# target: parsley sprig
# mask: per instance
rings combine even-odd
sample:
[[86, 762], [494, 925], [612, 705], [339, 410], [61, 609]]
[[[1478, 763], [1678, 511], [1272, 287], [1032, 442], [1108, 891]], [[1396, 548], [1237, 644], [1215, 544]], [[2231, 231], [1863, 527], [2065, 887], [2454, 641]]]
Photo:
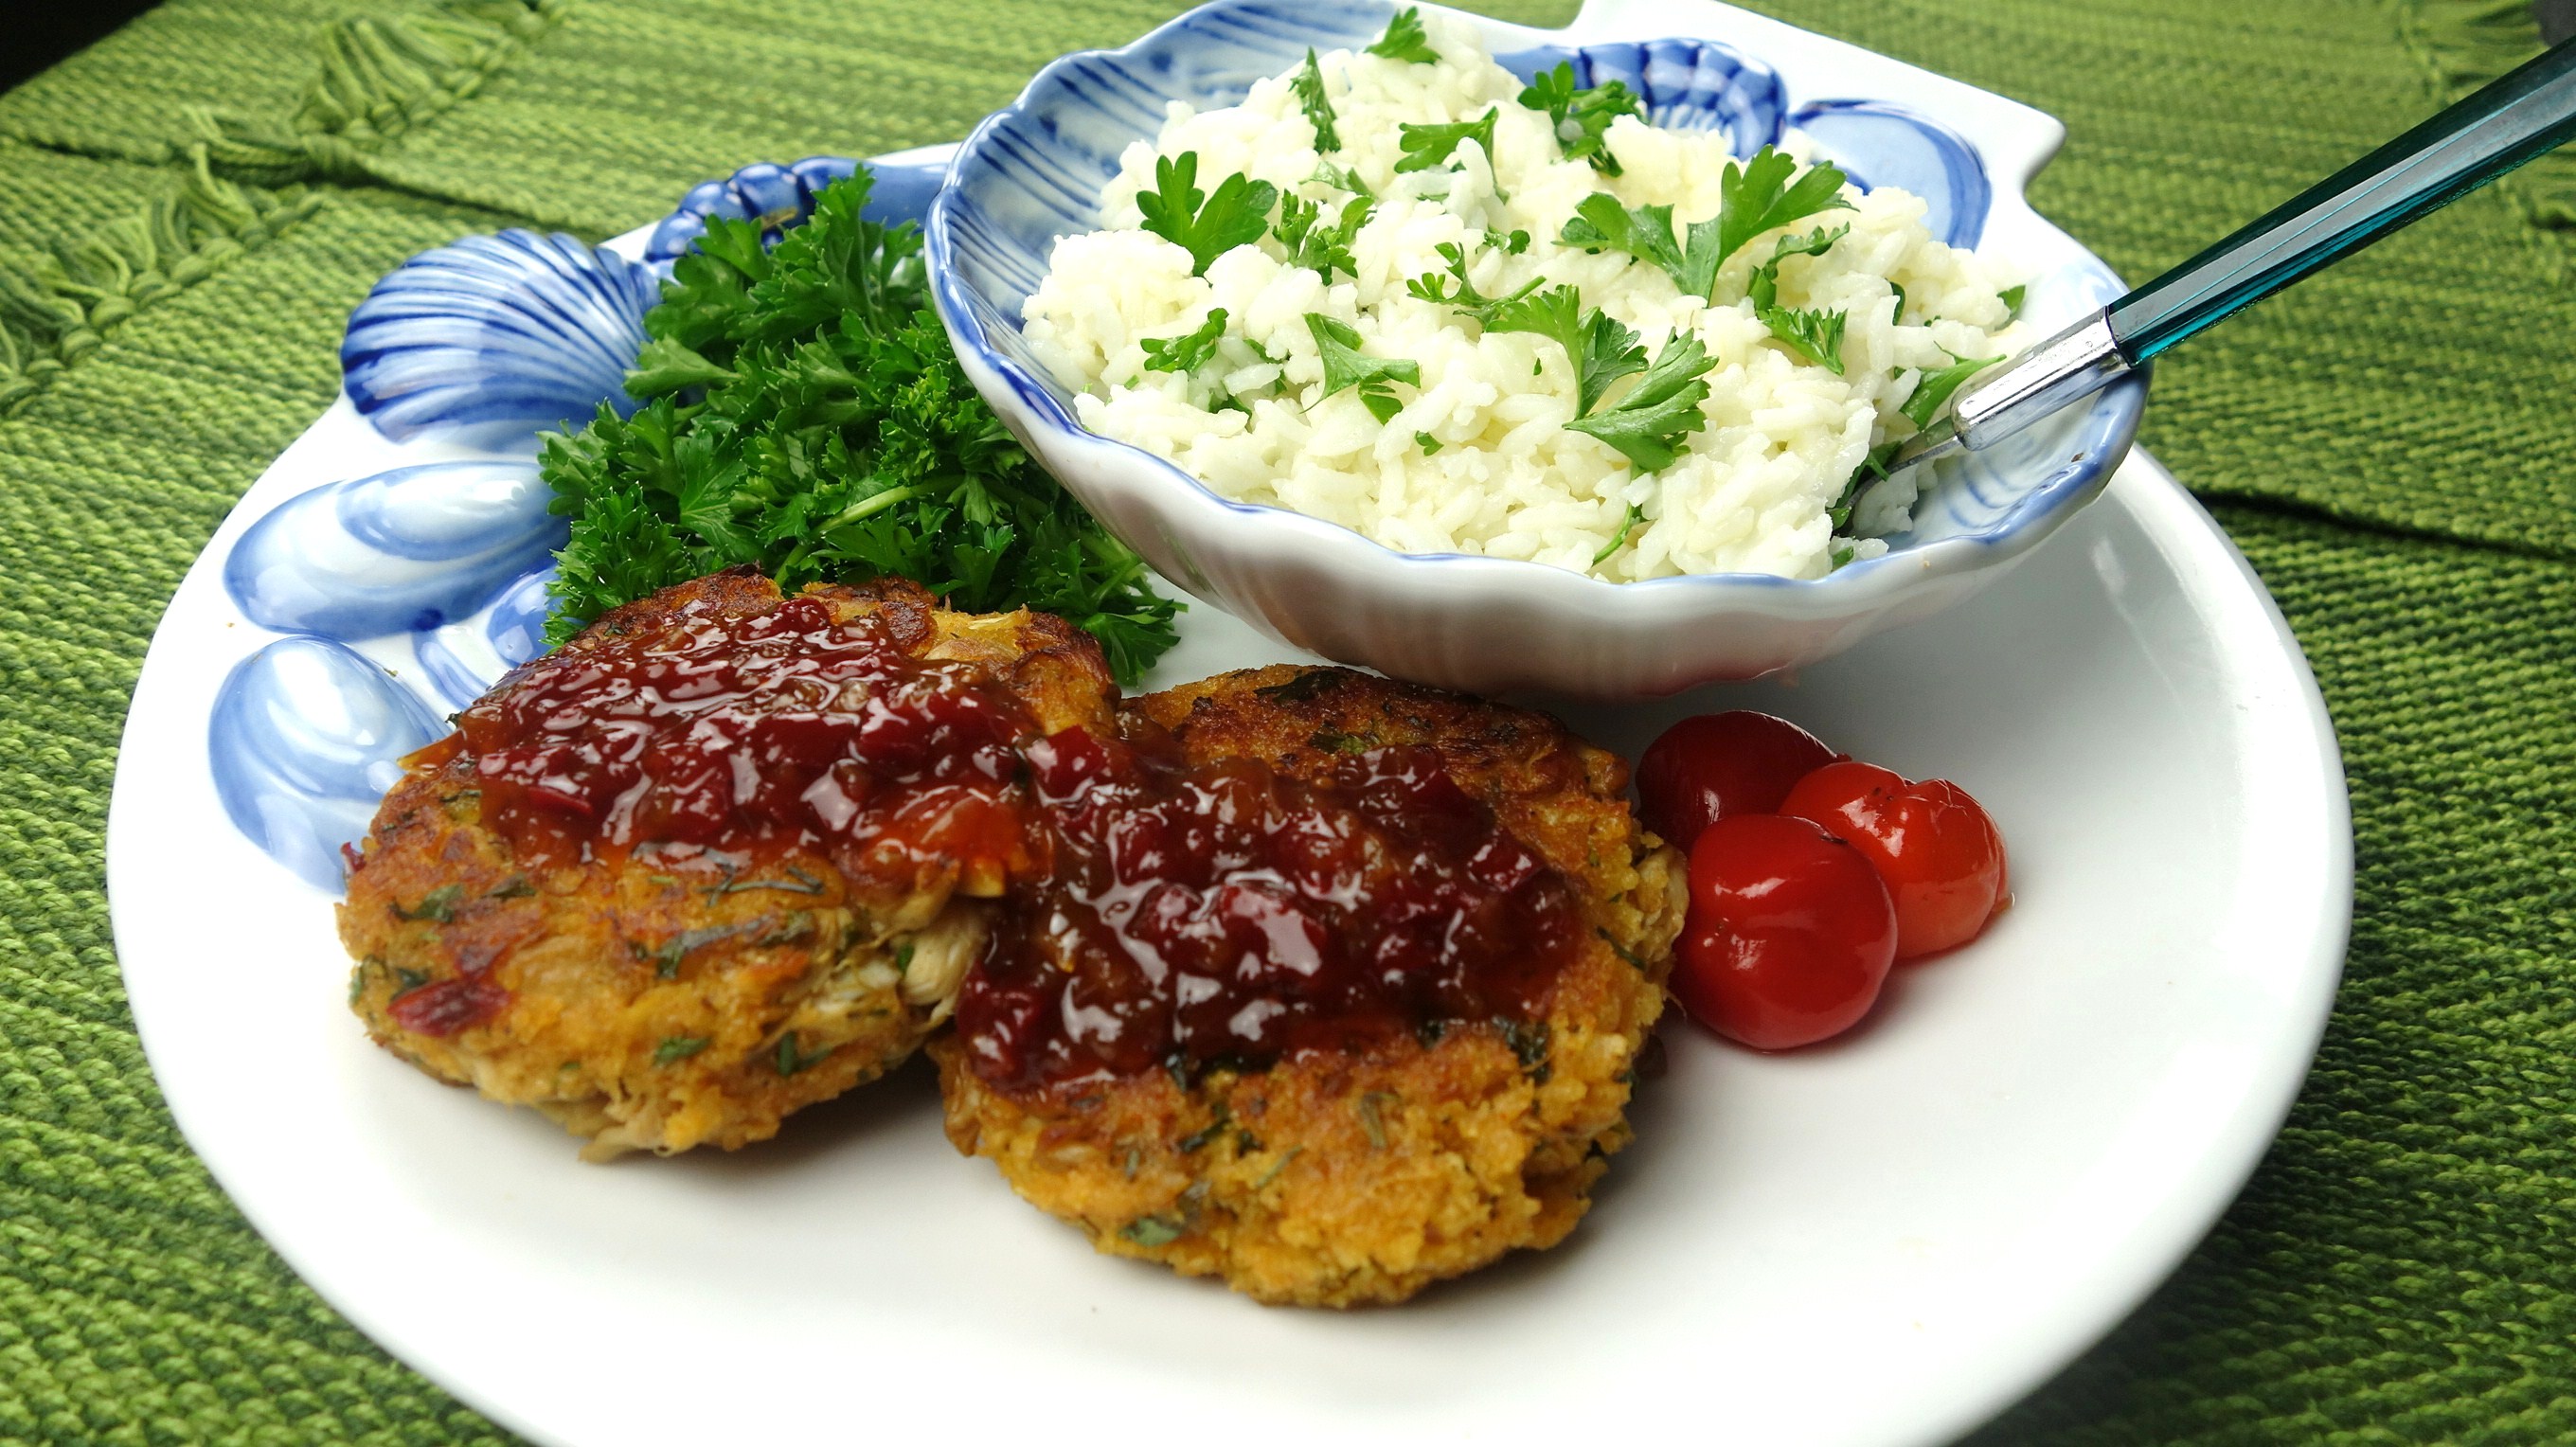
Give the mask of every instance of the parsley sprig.
[[1799, 175], [1794, 159], [1766, 145], [1748, 164], [1727, 163], [1720, 177], [1720, 207], [1717, 216], [1689, 224], [1677, 238], [1670, 206], [1623, 207], [1616, 197], [1603, 191], [1586, 198], [1563, 230], [1562, 241], [1589, 251], [1618, 250], [1665, 270], [1682, 292], [1714, 300], [1715, 279], [1724, 262], [1756, 237], [1828, 210], [1850, 208], [1839, 193], [1846, 178], [1831, 164], [1820, 164]]
[[1699, 404], [1710, 394], [1709, 385], [1701, 376], [1715, 364], [1697, 337], [1683, 332], [1670, 339], [1628, 393], [1616, 403], [1566, 424], [1567, 429], [1596, 437], [1622, 453], [1643, 473], [1661, 470], [1679, 457], [1685, 436], [1706, 426]]
[[1292, 89], [1315, 132], [1316, 149], [1321, 154], [1339, 150], [1342, 145], [1336, 123], [1337, 119], [1328, 97], [1316, 52], [1310, 47], [1307, 52], [1303, 67], [1292, 81]]
[[1781, 263], [1792, 256], [1821, 256], [1850, 231], [1847, 225], [1828, 231], [1821, 226], [1806, 235], [1783, 237], [1769, 260], [1755, 270], [1750, 279], [1747, 294], [1757, 317], [1781, 343], [1839, 376], [1845, 374], [1840, 348], [1849, 321], [1846, 312], [1783, 308], [1777, 302], [1778, 273]]
[[870, 184], [865, 172], [821, 192], [812, 218], [764, 249], [757, 223], [716, 219], [645, 318], [649, 341], [625, 388], [648, 404], [625, 420], [606, 407], [580, 432], [546, 438], [540, 468], [571, 528], [551, 590], [558, 606], [548, 636], [559, 643], [607, 609], [726, 566], [756, 564], [791, 592], [808, 582], [899, 575], [919, 581], [957, 608], [990, 612], [1024, 605], [1062, 615], [1096, 635], [1119, 677], [1131, 680], [1173, 643], [1176, 606], [1147, 589], [1143, 564], [1031, 461], [969, 384], [924, 294], [917, 230], [877, 226], [861, 216]]
[[1647, 356], [1635, 333], [1599, 309], [1584, 312], [1575, 286], [1562, 285], [1496, 306], [1483, 324], [1488, 332], [1527, 332], [1554, 339], [1565, 351], [1578, 381], [1577, 417], [1589, 416], [1612, 383], [1647, 369]]
[[1381, 39], [1367, 48], [1368, 53], [1418, 64], [1436, 64], [1441, 57], [1430, 45], [1418, 9], [1409, 7], [1395, 14]]
[[1320, 314], [1308, 313], [1305, 319], [1320, 351], [1325, 377], [1324, 399], [1354, 387], [1365, 408], [1382, 424], [1389, 422], [1401, 409], [1402, 403], [1394, 394], [1390, 384], [1396, 382], [1419, 386], [1420, 366], [1414, 360], [1373, 358], [1361, 353], [1362, 339], [1351, 326]]
[[1212, 360], [1229, 319], [1225, 308], [1213, 308], [1199, 327], [1190, 332], [1169, 338], [1144, 338], [1139, 341], [1145, 355], [1144, 370], [1190, 374]]
[[1483, 295], [1470, 278], [1465, 250], [1459, 243], [1441, 243], [1433, 249], [1443, 260], [1447, 275], [1432, 271], [1407, 280], [1407, 294], [1435, 305], [1449, 305], [1471, 314], [1491, 329], [1489, 318], [1499, 308], [1518, 303], [1536, 291], [1542, 282], [1535, 278], [1508, 297], [1494, 298]]
[[1623, 167], [1606, 146], [1606, 133], [1613, 120], [1622, 115], [1643, 117], [1645, 111], [1638, 97], [1617, 79], [1591, 88], [1577, 88], [1570, 60], [1536, 76], [1518, 98], [1522, 106], [1549, 114], [1565, 160], [1586, 160], [1600, 175], [1621, 176]]
[[1404, 155], [1392, 168], [1399, 173], [1428, 170], [1447, 162], [1461, 142], [1473, 140], [1480, 148], [1491, 165], [1494, 154], [1494, 133], [1500, 107], [1491, 107], [1478, 120], [1436, 124], [1400, 124], [1398, 130], [1398, 141]]
[[1157, 159], [1154, 191], [1137, 193], [1143, 228], [1189, 250], [1194, 262], [1193, 275], [1203, 275], [1216, 257], [1234, 248], [1257, 240], [1268, 231], [1268, 216], [1278, 197], [1277, 187], [1236, 173], [1219, 182], [1213, 194], [1202, 193], [1195, 185], [1199, 158], [1195, 151]]
[[1374, 212], [1374, 202], [1364, 195], [1356, 196], [1344, 205], [1337, 222], [1325, 224], [1323, 204], [1290, 194], [1281, 202], [1279, 218], [1272, 228], [1290, 262], [1316, 271], [1329, 281], [1335, 269], [1357, 279], [1357, 265], [1352, 248], [1357, 234]]

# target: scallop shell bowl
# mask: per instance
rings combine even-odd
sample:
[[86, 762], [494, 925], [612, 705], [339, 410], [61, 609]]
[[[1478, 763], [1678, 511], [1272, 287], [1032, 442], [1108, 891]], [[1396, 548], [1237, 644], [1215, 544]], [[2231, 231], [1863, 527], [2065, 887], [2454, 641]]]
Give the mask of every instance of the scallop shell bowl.
[[[1158, 135], [1170, 101], [1208, 108], [1237, 104], [1257, 79], [1292, 69], [1307, 53], [1372, 44], [1395, 11], [1381, 0], [1215, 0], [1118, 50], [1073, 53], [1044, 68], [1014, 104], [988, 118], [962, 146], [927, 219], [927, 257], [936, 304], [970, 378], [1022, 442], [1118, 536], [1178, 586], [1301, 649], [1409, 679], [1480, 693], [1535, 692], [1608, 699], [1663, 696], [1704, 682], [1792, 670], [1970, 597], [2101, 491], [2135, 435], [2146, 393], [2130, 379], [1987, 452], [1940, 465], [1888, 553], [1812, 580], [1720, 573], [1616, 584], [1542, 564], [1455, 554], [1401, 553], [1319, 518], [1226, 499], [1151, 452], [1090, 433], [1075, 421], [1072, 391], [1029, 352], [1020, 317], [1058, 238], [1100, 227], [1099, 195], [1129, 143]], [[1551, 33], [1462, 14], [1502, 65], [1524, 78], [1571, 60], [1580, 84], [1625, 81], [1661, 126], [1721, 130], [1745, 157], [1794, 129], [1862, 186], [1893, 185], [1926, 198], [1932, 232], [1954, 245], [1998, 248], [2035, 268], [2022, 313], [2044, 335], [2103, 306], [2126, 290], [2102, 262], [2029, 208], [2022, 187], [2063, 141], [2063, 126], [2043, 113], [1915, 67], [1708, 0], [1593, 0], [1568, 27]]]

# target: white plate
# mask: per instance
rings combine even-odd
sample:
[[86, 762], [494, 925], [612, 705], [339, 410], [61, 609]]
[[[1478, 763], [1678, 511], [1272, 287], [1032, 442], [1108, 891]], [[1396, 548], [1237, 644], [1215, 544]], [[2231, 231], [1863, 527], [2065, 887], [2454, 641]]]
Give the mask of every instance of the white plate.
[[[1970, 951], [1910, 968], [1854, 1038], [1794, 1056], [1757, 1057], [1669, 1021], [1672, 1073], [1643, 1090], [1637, 1133], [1574, 1240], [1390, 1309], [1343, 1314], [1263, 1309], [1213, 1286], [1100, 1255], [947, 1147], [924, 1069], [794, 1119], [781, 1140], [742, 1153], [583, 1166], [555, 1126], [436, 1084], [369, 1045], [347, 1008], [330, 904], [231, 827], [208, 780], [206, 717], [217, 682], [266, 636], [239, 618], [210, 559], [282, 498], [397, 456], [341, 403], [269, 469], [182, 584], [152, 644], [126, 731], [107, 845], [114, 923], [132, 1007], [171, 1110], [224, 1187], [297, 1272], [373, 1338], [481, 1411], [540, 1441], [589, 1444], [986, 1438], [1104, 1443], [1175, 1432], [1220, 1443], [1626, 1437], [1657, 1425], [1749, 1443], [1927, 1444], [1968, 1428], [2038, 1383], [2128, 1312], [2216, 1219], [2272, 1137], [2307, 1068], [2337, 980], [2350, 905], [2349, 831], [2338, 758], [2314, 683], [2280, 617], [2216, 526], [2143, 455], [2064, 534], [1979, 600], [1781, 683], [1726, 687], [1643, 708], [1584, 711], [1577, 724], [1629, 753], [1682, 713], [1745, 704], [1789, 715], [1859, 756], [1965, 783], [2008, 833], [2019, 903]], [[1200, 609], [1155, 683], [1280, 658], [1245, 626]]]

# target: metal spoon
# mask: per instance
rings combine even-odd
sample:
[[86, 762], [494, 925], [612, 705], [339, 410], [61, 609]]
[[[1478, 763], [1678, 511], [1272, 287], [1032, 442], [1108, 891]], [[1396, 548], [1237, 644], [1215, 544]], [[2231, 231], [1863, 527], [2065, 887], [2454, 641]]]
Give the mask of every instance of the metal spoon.
[[1978, 380], [1955, 402], [1952, 414], [1907, 443], [1891, 461], [1890, 472], [1964, 452], [1983, 450], [2116, 381], [2183, 340], [2576, 137], [2576, 39], [2545, 52], [2183, 263]]

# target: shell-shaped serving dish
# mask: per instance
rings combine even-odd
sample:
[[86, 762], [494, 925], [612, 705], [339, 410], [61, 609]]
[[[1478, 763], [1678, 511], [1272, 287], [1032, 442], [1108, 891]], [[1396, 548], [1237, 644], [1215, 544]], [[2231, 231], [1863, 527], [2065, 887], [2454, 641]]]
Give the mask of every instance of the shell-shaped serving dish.
[[[1100, 226], [1098, 199], [1128, 144], [1157, 135], [1173, 100], [1204, 108], [1236, 104], [1256, 80], [1293, 68], [1308, 50], [1364, 47], [1382, 34], [1395, 7], [1378, 0], [1215, 0], [1119, 50], [1078, 53], [1055, 62], [965, 142], [929, 215], [927, 251], [935, 299], [968, 373], [1021, 440], [1111, 528], [1171, 580], [1299, 647], [1408, 678], [1481, 692], [1537, 690], [1604, 698], [1658, 696], [1713, 679], [1753, 677], [1826, 657], [1877, 630], [1923, 617], [1972, 595], [2101, 490], [2134, 437], [2145, 399], [2143, 381], [2129, 381], [1991, 451], [1940, 466], [1888, 554], [1809, 581], [1730, 573], [1615, 584], [1543, 565], [1454, 554], [1401, 554], [1344, 528], [1289, 511], [1230, 501], [1149, 452], [1087, 432], [1075, 420], [1071, 390], [1028, 352], [1020, 316], [1058, 238]], [[2035, 268], [2022, 313], [2044, 334], [2113, 300], [2125, 290], [2104, 264], [2028, 207], [2022, 188], [2062, 141], [2063, 127], [2034, 109], [1884, 57], [1707, 0], [1594, 0], [1568, 28], [1550, 33], [1461, 14], [1502, 64], [1524, 78], [1568, 60], [1587, 83], [1618, 78], [1640, 94], [1657, 124], [1723, 132], [1740, 155], [1796, 131], [1865, 187], [1895, 186], [1925, 197], [1933, 232], [1954, 244], [1998, 248]]]

